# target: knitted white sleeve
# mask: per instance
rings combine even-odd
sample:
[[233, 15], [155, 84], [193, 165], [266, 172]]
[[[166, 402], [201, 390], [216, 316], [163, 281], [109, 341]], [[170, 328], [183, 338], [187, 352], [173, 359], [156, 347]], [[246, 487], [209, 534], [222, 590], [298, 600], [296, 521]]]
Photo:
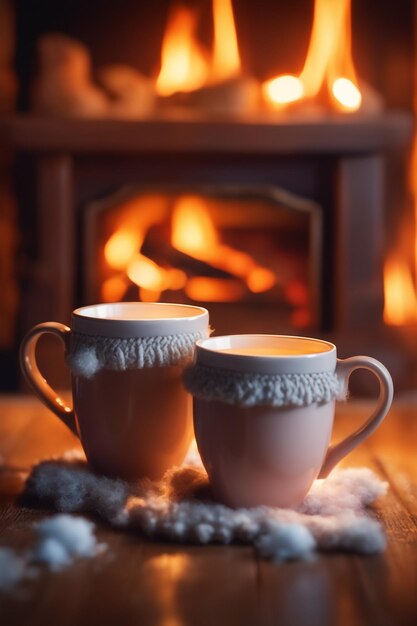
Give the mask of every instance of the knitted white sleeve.
[[154, 367], [165, 367], [179, 365], [184, 366], [189, 364], [193, 358], [196, 341], [207, 337], [209, 330], [195, 333], [148, 337], [126, 338], [118, 338], [95, 336], [78, 333], [71, 333], [70, 348], [66, 357], [67, 362], [73, 374], [90, 378], [103, 369], [117, 370], [138, 369]]
[[307, 406], [314, 403], [324, 404], [334, 399], [346, 399], [346, 390], [334, 372], [322, 372], [306, 374], [294, 374], [272, 375], [231, 371], [226, 369], [209, 367], [199, 364], [195, 364], [184, 372], [184, 383], [187, 389], [193, 396], [207, 400], [218, 400], [231, 404], [235, 404], [243, 406], [251, 406], [263, 404], [279, 407], [290, 406]]

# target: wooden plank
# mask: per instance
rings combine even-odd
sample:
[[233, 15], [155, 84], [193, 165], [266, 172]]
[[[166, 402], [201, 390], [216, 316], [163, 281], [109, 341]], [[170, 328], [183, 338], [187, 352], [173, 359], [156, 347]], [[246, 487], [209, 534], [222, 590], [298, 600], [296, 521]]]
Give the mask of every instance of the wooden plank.
[[[376, 505], [376, 515], [384, 522], [389, 540], [387, 551], [381, 555], [362, 557], [349, 554], [321, 555], [311, 563], [300, 562], [277, 565], [256, 559], [251, 547], [221, 546], [197, 547], [147, 542], [133, 535], [115, 532], [98, 525], [98, 538], [109, 545], [108, 553], [92, 561], [81, 561], [59, 574], [45, 572], [27, 586], [25, 598], [8, 597], [0, 599], [0, 611], [5, 624], [12, 626], [28, 622], [32, 625], [57, 624], [61, 626], [121, 623], [144, 626], [161, 624], [186, 626], [239, 625], [328, 626], [383, 626], [414, 625], [417, 621], [417, 524], [416, 491], [417, 479], [415, 402], [404, 405], [397, 403], [381, 427], [344, 461], [344, 465], [365, 465], [371, 467], [391, 483], [390, 493]], [[13, 398], [0, 399], [0, 423], [23, 433], [19, 458], [29, 460], [42, 453], [73, 443], [56, 419], [44, 411], [33, 399], [31, 428], [36, 432], [28, 434], [25, 428], [30, 401]], [[32, 544], [30, 525], [45, 513], [19, 508], [4, 498], [0, 515], [0, 543], [22, 549]], [[356, 428], [371, 413], [374, 402], [356, 401], [339, 405], [334, 438], [338, 440]], [[16, 433], [8, 434], [4, 425], [0, 448], [16, 440]]]
[[389, 112], [378, 115], [368, 115], [364, 114], [348, 116], [334, 115], [273, 115], [265, 113], [245, 118], [210, 118], [199, 115], [156, 116], [134, 121], [51, 118], [17, 115], [0, 121], [0, 141], [19, 151], [33, 151], [37, 152], [66, 151], [74, 153], [167, 153], [172, 152], [211, 153], [270, 154], [321, 153], [376, 152], [402, 146], [410, 141], [412, 125], [411, 115], [402, 112], [398, 113]]

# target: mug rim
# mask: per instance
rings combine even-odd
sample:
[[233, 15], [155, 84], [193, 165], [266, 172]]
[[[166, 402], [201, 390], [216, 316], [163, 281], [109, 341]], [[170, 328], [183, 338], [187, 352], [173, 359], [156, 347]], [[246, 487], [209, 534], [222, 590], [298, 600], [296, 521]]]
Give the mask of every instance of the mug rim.
[[[280, 374], [312, 373], [330, 371], [334, 372], [337, 360], [337, 350], [335, 345], [328, 341], [317, 338], [277, 334], [242, 334], [218, 336], [202, 339], [196, 342], [196, 359], [198, 363], [212, 367], [217, 367], [225, 369], [255, 373]], [[260, 340], [267, 341], [276, 341], [277, 339], [286, 341], [307, 343], [312, 342], [320, 344], [327, 349], [311, 352], [291, 354], [272, 354], [268, 355], [248, 354], [240, 354], [224, 351], [228, 348], [245, 347], [244, 343], [251, 339], [253, 344]], [[225, 343], [223, 348], [215, 345]], [[232, 345], [237, 340], [238, 345]]]
[[[208, 328], [209, 311], [203, 307], [193, 305], [161, 302], [150, 303], [144, 302], [113, 302], [87, 305], [76, 309], [72, 312], [72, 330], [79, 333], [98, 336], [127, 338], [132, 337], [140, 337], [163, 336], [201, 332]], [[130, 310], [130, 316], [123, 317], [120, 313], [122, 309]], [[175, 310], [191, 314], [174, 315]], [[133, 312], [143, 310], [142, 317]], [[105, 311], [109, 311], [108, 315], [104, 317]], [[154, 314], [159, 310], [160, 314]]]

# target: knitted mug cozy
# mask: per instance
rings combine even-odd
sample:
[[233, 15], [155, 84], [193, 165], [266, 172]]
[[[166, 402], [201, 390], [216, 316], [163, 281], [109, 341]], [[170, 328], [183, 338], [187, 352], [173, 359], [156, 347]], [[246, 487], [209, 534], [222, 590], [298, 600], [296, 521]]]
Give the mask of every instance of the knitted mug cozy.
[[126, 370], [156, 367], [185, 366], [189, 364], [193, 358], [196, 340], [208, 338], [209, 330], [192, 333], [145, 337], [119, 338], [89, 335], [75, 332], [71, 333], [70, 347], [66, 357], [69, 366], [73, 374], [87, 378], [91, 378], [99, 371], [104, 369], [121, 371]]
[[324, 405], [334, 399], [342, 400], [346, 398], [347, 391], [334, 372], [323, 372], [303, 374], [283, 374], [275, 375], [234, 371], [218, 367], [211, 367], [197, 363], [184, 372], [184, 382], [187, 389], [193, 396], [206, 400], [216, 400], [247, 407], [259, 405], [268, 405], [278, 407], [297, 407], [307, 406], [315, 403]]

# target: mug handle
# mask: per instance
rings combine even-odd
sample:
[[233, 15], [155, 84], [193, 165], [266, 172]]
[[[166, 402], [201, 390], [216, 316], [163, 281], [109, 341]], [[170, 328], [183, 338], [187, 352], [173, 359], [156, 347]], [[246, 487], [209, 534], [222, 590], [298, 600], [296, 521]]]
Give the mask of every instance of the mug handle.
[[379, 399], [376, 408], [367, 421], [356, 431], [337, 444], [330, 446], [328, 450], [319, 474], [318, 478], [325, 478], [339, 461], [349, 453], [375, 430], [385, 417], [392, 403], [393, 397], [393, 384], [391, 376], [383, 364], [373, 358], [364, 356], [357, 356], [342, 360], [338, 358], [337, 362], [336, 373], [344, 388], [347, 388], [348, 381], [350, 376], [355, 369], [361, 368], [369, 370], [377, 377], [380, 387]]
[[36, 346], [39, 339], [42, 334], [47, 333], [57, 336], [63, 343], [67, 351], [68, 348], [70, 332], [70, 328], [63, 324], [56, 322], [46, 322], [34, 326], [27, 334], [22, 341], [20, 348], [20, 366], [26, 380], [34, 392], [47, 407], [58, 416], [65, 425], [78, 437], [75, 416], [73, 409], [67, 405], [61, 397], [50, 386], [42, 375], [38, 367], [36, 359]]

